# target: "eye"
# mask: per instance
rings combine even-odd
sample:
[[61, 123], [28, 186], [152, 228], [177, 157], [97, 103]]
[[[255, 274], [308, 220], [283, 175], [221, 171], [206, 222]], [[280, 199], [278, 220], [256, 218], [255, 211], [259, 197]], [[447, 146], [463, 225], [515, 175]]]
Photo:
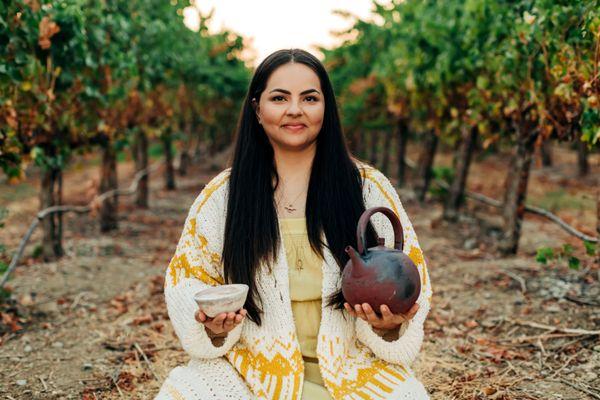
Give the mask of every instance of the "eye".
[[280, 95], [275, 95], [277, 96], [273, 96], [271, 99], [271, 100], [275, 101], [279, 101], [276, 99], [284, 99], [284, 97]]
[[307, 96], [306, 99], [311, 99], [315, 100], [312, 102], [317, 102], [319, 99], [317, 97], [313, 96]]

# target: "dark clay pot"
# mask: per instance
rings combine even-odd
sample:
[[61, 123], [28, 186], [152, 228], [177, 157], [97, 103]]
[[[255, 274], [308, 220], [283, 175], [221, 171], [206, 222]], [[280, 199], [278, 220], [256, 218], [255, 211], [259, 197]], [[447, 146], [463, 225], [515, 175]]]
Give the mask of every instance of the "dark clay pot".
[[[417, 300], [421, 289], [420, 277], [417, 267], [413, 262], [403, 251], [403, 231], [400, 221], [394, 212], [386, 207], [375, 207], [367, 210], [360, 217], [357, 228], [357, 236], [358, 252], [351, 246], [347, 246], [345, 250], [350, 257], [343, 271], [342, 278], [342, 291], [345, 299], [351, 305], [367, 303], [380, 315], [380, 305], [386, 304], [394, 314], [406, 314]], [[388, 217], [394, 229], [395, 241], [394, 249], [385, 247], [384, 238], [378, 238], [378, 246], [366, 249], [366, 242], [365, 233], [370, 217], [377, 212], [381, 212]]]

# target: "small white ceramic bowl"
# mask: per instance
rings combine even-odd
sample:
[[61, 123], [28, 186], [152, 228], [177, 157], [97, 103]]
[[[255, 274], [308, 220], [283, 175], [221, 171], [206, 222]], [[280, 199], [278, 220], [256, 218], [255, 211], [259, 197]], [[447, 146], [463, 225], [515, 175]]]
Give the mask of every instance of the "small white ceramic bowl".
[[248, 285], [244, 284], [228, 284], [215, 286], [201, 290], [194, 295], [194, 299], [197, 303], [199, 307], [208, 317], [213, 318], [219, 314], [225, 312], [236, 312], [242, 308], [246, 300], [249, 289]]

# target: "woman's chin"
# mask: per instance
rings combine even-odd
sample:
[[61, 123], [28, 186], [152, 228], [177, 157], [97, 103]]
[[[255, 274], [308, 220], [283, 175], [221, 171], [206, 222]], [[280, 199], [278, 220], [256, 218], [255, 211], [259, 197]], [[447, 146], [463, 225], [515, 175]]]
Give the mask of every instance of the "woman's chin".
[[288, 151], [301, 151], [305, 150], [311, 146], [310, 139], [305, 137], [300, 138], [295, 138], [292, 140], [286, 140], [278, 143], [278, 147], [283, 150]]

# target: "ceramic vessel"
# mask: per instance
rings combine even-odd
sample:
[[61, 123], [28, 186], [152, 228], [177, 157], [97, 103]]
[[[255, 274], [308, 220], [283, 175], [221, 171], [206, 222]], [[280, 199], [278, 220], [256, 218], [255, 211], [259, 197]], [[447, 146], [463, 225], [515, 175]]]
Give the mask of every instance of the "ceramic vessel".
[[225, 312], [236, 312], [242, 308], [246, 300], [249, 288], [248, 285], [242, 284], [228, 284], [215, 286], [201, 290], [194, 295], [194, 299], [200, 308], [208, 317], [213, 318], [219, 314]]
[[[351, 246], [347, 246], [345, 250], [350, 258], [343, 271], [342, 278], [342, 291], [345, 299], [351, 305], [367, 303], [379, 314], [381, 304], [387, 305], [392, 313], [407, 313], [417, 300], [421, 289], [420, 277], [417, 267], [413, 262], [403, 251], [403, 229], [397, 216], [392, 210], [386, 207], [375, 207], [367, 210], [360, 217], [357, 228], [357, 242], [358, 252]], [[366, 249], [366, 242], [365, 233], [370, 217], [377, 212], [383, 213], [391, 221], [394, 231], [394, 249], [385, 247], [384, 238], [378, 238], [378, 246]]]

